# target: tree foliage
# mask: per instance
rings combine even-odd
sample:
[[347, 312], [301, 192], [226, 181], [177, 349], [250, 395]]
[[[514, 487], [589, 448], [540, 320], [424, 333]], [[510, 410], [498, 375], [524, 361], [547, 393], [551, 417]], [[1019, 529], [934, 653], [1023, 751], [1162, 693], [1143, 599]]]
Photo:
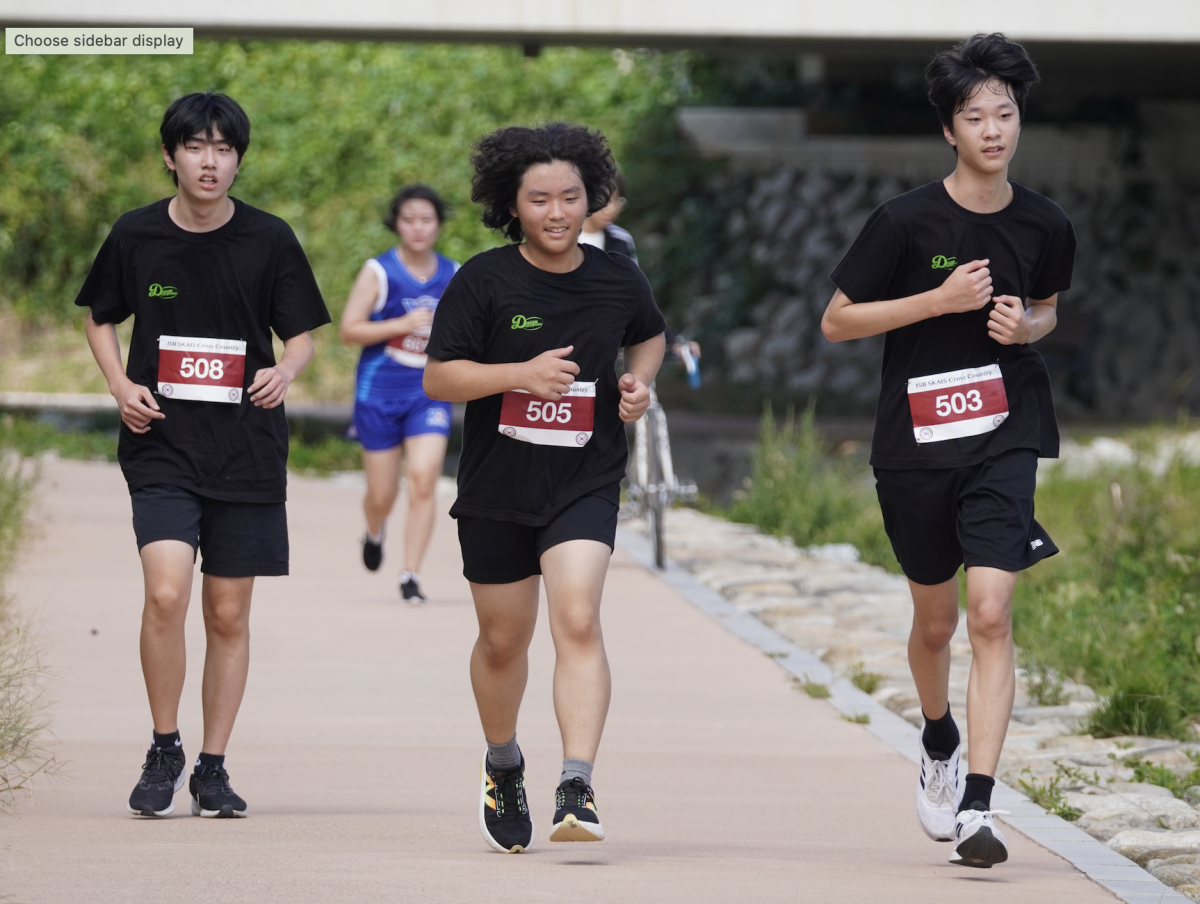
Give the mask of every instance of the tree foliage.
[[500, 125], [557, 120], [579, 122], [606, 132], [619, 159], [635, 126], [655, 110], [673, 106], [685, 84], [686, 56], [562, 48], [527, 59], [518, 48], [328, 42], [197, 41], [193, 56], [6, 56], [0, 64], [0, 304], [10, 305], [26, 324], [71, 318], [71, 304], [98, 246], [119, 214], [174, 193], [161, 163], [157, 130], [163, 111], [173, 98], [192, 91], [215, 90], [233, 95], [252, 117], [252, 142], [233, 195], [285, 218], [297, 232], [335, 316], [362, 261], [395, 240], [379, 222], [390, 196], [403, 183], [423, 180], [456, 204], [461, 215], [447, 223], [441, 250], [460, 261], [499, 242], [481, 226], [469, 196], [471, 142]]

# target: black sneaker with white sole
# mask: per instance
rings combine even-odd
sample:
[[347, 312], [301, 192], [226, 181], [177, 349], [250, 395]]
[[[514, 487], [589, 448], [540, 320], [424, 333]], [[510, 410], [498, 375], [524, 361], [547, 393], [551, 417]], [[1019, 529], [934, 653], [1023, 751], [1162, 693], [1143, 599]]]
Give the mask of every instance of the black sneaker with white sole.
[[510, 772], [502, 772], [491, 767], [485, 752], [481, 768], [479, 813], [479, 825], [484, 838], [492, 848], [503, 853], [520, 853], [530, 849], [535, 839], [535, 829], [527, 802], [524, 775], [525, 764], [523, 758], [518, 769]]
[[425, 604], [427, 600], [416, 575], [410, 572], [403, 572], [401, 576], [400, 589], [401, 597], [403, 602], [410, 605], [418, 605]]
[[181, 747], [174, 749], [151, 746], [147, 754], [141, 776], [128, 801], [127, 808], [131, 814], [148, 817], [162, 817], [171, 814], [174, 808], [173, 795], [184, 786], [186, 761]]
[[190, 778], [191, 807], [193, 815], [209, 818], [238, 818], [247, 816], [247, 803], [231, 789], [228, 774], [223, 765], [198, 765]]
[[369, 535], [364, 535], [361, 542], [362, 548], [362, 558], [364, 566], [370, 571], [374, 572], [379, 568], [382, 562], [383, 554], [383, 547], [381, 542], [379, 543], [372, 541]]
[[599, 841], [604, 839], [604, 830], [598, 817], [593, 789], [580, 778], [574, 778], [561, 784], [556, 791], [555, 801], [556, 807], [550, 838], [551, 842]]
[[1008, 857], [1005, 837], [994, 823], [993, 814], [1008, 815], [1008, 811], [992, 810], [964, 809], [956, 815], [954, 831], [955, 851], [949, 862], [956, 865], [978, 868], [990, 868], [995, 864], [1005, 862]]

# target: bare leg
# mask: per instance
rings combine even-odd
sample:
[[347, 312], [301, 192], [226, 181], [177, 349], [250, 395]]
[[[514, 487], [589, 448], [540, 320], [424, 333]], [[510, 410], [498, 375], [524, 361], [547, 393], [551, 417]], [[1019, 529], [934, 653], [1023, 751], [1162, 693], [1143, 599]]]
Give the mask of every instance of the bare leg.
[[471, 655], [470, 669], [472, 684], [486, 740], [502, 745], [515, 737], [519, 710], [528, 676], [528, 649], [535, 629], [538, 604], [539, 577], [532, 576], [521, 581], [505, 584], [470, 584], [479, 624], [479, 635]]
[[1015, 691], [1015, 671], [1011, 608], [1012, 597], [1018, 574], [988, 567], [972, 567], [967, 569], [968, 606], [967, 623], [972, 649], [972, 662], [968, 690], [967, 709], [971, 772], [991, 776], [995, 775], [1012, 710]]
[[408, 498], [408, 511], [405, 538], [404, 570], [416, 573], [420, 571], [420, 567], [432, 536], [436, 517], [436, 493], [437, 481], [442, 471], [448, 439], [440, 434], [422, 434], [406, 440], [404, 444], [406, 482]]
[[364, 449], [362, 454], [364, 471], [367, 487], [363, 503], [364, 514], [368, 530], [375, 536], [379, 536], [393, 507], [399, 491], [399, 484], [401, 460], [401, 446], [380, 451], [368, 451]]
[[566, 757], [595, 761], [609, 706], [611, 694], [611, 676], [604, 647], [599, 615], [603, 587], [612, 550], [606, 544], [591, 540], [571, 540], [552, 547], [540, 557], [546, 585], [550, 626], [556, 652], [554, 679], [554, 702]]
[[958, 581], [956, 577], [941, 584], [923, 585], [908, 581], [914, 604], [913, 624], [908, 645], [909, 663], [924, 714], [929, 719], [939, 719], [946, 713], [948, 706], [948, 688], [950, 664], [950, 643], [958, 623]]
[[155, 731], [165, 735], [177, 730], [179, 704], [186, 672], [185, 621], [190, 599], [194, 566], [194, 551], [189, 544], [176, 540], [163, 540], [147, 544], [141, 551], [145, 591], [145, 598], [140, 639], [141, 662]]
[[204, 722], [203, 753], [224, 754], [243, 698], [249, 666], [249, 617], [254, 577], [230, 578], [205, 575], [203, 579], [203, 607], [207, 644], [202, 691]]

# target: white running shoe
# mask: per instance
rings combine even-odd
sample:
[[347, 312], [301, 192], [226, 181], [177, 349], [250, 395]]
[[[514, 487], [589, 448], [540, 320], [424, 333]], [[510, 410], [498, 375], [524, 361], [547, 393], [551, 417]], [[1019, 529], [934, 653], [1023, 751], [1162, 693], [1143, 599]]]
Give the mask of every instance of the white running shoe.
[[1005, 862], [1008, 858], [1005, 838], [993, 821], [993, 815], [1009, 815], [1008, 811], [998, 810], [983, 811], [967, 809], [957, 814], [954, 829], [955, 850], [949, 861], [952, 864], [978, 868], [991, 868], [994, 864]]
[[921, 770], [916, 791], [916, 807], [917, 817], [923, 831], [934, 841], [950, 841], [955, 839], [956, 814], [964, 793], [966, 772], [961, 763], [961, 745], [957, 746], [949, 760], [936, 760], [930, 757], [925, 748], [923, 741], [919, 741], [921, 757]]

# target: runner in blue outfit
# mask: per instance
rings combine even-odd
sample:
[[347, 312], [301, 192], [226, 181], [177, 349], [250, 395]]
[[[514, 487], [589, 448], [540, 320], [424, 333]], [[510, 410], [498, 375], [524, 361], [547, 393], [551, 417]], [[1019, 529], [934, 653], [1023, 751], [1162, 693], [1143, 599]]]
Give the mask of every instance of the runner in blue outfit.
[[403, 455], [409, 500], [400, 590], [403, 601], [415, 605], [426, 601], [418, 573], [434, 528], [436, 482], [442, 471], [451, 423], [451, 405], [429, 399], [422, 387], [426, 347], [435, 309], [458, 264], [433, 250], [446, 214], [446, 203], [427, 185], [406, 186], [394, 198], [384, 223], [400, 237], [400, 244], [364, 264], [347, 300], [339, 330], [344, 343], [364, 346], [357, 371], [353, 430], [362, 446], [367, 489], [363, 504], [366, 526], [362, 544], [363, 564], [373, 572], [381, 566], [387, 521], [398, 494]]

